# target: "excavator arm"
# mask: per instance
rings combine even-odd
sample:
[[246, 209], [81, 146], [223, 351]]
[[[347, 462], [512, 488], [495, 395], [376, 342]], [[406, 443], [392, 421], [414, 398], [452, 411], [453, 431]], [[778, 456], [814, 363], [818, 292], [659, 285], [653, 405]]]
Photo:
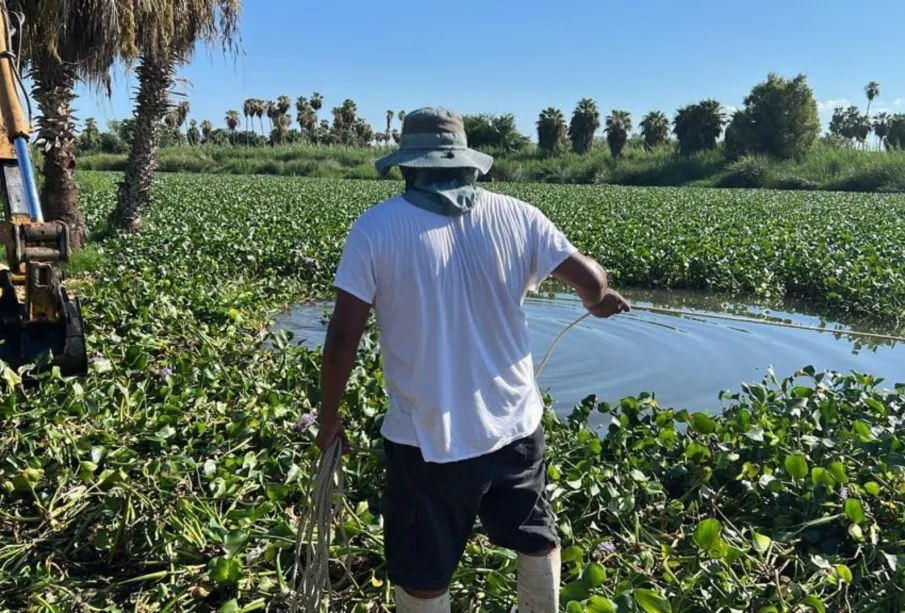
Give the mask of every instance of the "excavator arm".
[[0, 242], [5, 248], [5, 263], [0, 260], [0, 359], [14, 367], [30, 364], [48, 364], [58, 366], [64, 375], [84, 375], [88, 369], [80, 302], [63, 285], [59, 264], [70, 258], [69, 227], [61, 221], [44, 222], [28, 146], [31, 130], [21, 105], [17, 59], [11, 52], [12, 30], [6, 3], [0, 0], [0, 202], [4, 213], [0, 228]]

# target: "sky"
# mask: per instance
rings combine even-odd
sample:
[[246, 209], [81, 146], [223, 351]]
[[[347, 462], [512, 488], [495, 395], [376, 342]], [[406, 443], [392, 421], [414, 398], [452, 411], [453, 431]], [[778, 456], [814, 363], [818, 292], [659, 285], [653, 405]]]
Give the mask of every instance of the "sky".
[[[386, 111], [441, 105], [461, 113], [515, 113], [522, 132], [534, 137], [536, 116], [547, 106], [560, 107], [567, 119], [579, 98], [594, 97], [604, 114], [617, 107], [631, 112], [635, 125], [648, 110], [660, 109], [672, 116], [678, 107], [711, 96], [731, 110], [742, 106], [745, 95], [771, 71], [790, 77], [803, 72], [814, 90], [824, 127], [835, 105], [866, 104], [863, 87], [873, 79], [881, 84], [881, 95], [870, 111], [905, 112], [905, 37], [901, 36], [905, 5], [901, 0], [746, 0], [639, 0], [615, 2], [610, 0], [482, 0], [460, 0], [456, 2], [337, 0], [322, 3], [303, 0], [246, 0], [241, 27], [241, 52], [224, 57], [219, 49], [199, 49], [190, 63], [181, 69], [177, 88], [191, 103], [190, 117], [225, 127], [224, 116], [228, 109], [241, 110], [245, 98], [274, 99], [283, 93], [294, 99], [318, 90], [325, 98], [320, 118], [330, 118], [329, 110], [349, 97], [356, 101], [360, 114], [378, 130], [384, 130]], [[78, 118], [96, 117], [100, 125], [130, 116], [136, 83], [127, 70], [117, 69], [111, 98], [82, 88], [75, 104]]]

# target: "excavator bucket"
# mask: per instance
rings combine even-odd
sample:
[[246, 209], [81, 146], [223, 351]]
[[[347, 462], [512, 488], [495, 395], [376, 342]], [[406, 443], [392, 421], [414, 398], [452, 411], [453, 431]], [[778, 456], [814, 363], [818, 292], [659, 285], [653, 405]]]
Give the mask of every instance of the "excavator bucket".
[[0, 257], [0, 286], [0, 360], [15, 368], [31, 364], [35, 366], [32, 372], [55, 366], [65, 375], [82, 375], [87, 373], [87, 359], [80, 301], [64, 287], [59, 263], [70, 258], [69, 228], [61, 221], [45, 222], [37, 192], [28, 145], [30, 125], [25, 119], [17, 86], [21, 86], [16, 58], [9, 51], [10, 20], [5, 1], [0, 0], [0, 199], [4, 215], [0, 223]]

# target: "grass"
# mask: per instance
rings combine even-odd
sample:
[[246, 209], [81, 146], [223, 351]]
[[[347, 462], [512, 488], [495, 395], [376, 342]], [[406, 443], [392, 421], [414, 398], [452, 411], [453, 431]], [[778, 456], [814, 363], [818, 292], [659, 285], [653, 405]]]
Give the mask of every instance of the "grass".
[[[301, 418], [317, 410], [321, 355], [265, 331], [277, 313], [291, 304], [328, 295], [348, 226], [362, 210], [400, 190], [397, 182], [159, 174], [143, 231], [129, 235], [103, 234], [103, 222], [114, 204], [117, 173], [78, 173], [82, 202], [98, 250], [68, 274], [92, 279], [80, 291], [87, 321], [91, 368], [85, 379], [65, 379], [47, 372], [39, 386], [22, 389], [16, 372], [0, 367], [0, 612], [73, 613], [80, 611], [246, 611], [288, 608], [296, 527], [319, 455]], [[905, 434], [905, 385], [882, 384], [868, 374], [819, 373], [803, 364], [801, 370], [744, 384], [720, 399], [725, 412], [714, 416], [661, 405], [642, 389], [635, 398], [586, 399], [567, 417], [545, 412], [549, 490], [563, 540], [563, 602], [568, 611], [901, 611], [905, 605]], [[842, 307], [896, 318], [905, 294], [905, 208], [894, 196], [760, 191], [506, 184], [499, 188], [530, 200], [549, 214], [581, 248], [600, 258], [622, 285], [642, 280], [657, 286], [731, 287], [763, 294], [797, 291], [819, 302], [838, 291]], [[358, 613], [391, 611], [392, 591], [385, 573], [379, 498], [383, 482], [381, 419], [387, 405], [375, 332], [369, 329], [341, 410], [355, 452], [345, 460], [346, 530], [351, 539], [350, 582], [334, 598], [332, 610]], [[452, 584], [453, 611], [509, 612], [515, 599], [515, 557], [492, 545], [478, 527]], [[599, 438], [591, 423], [611, 423]]]
[[[747, 156], [739, 160], [730, 160], [719, 150], [678, 157], [669, 147], [651, 151], [629, 147], [621, 158], [613, 160], [605, 146], [598, 145], [589, 155], [581, 156], [570, 152], [551, 156], [532, 149], [514, 153], [494, 152], [495, 163], [491, 176], [494, 181], [572, 184], [608, 184], [642, 186], [734, 187], [844, 191], [905, 191], [905, 152], [882, 152], [848, 149], [819, 145], [800, 160], [779, 161], [757, 156]], [[273, 148], [217, 147], [183, 147], [161, 150], [158, 165], [161, 171], [227, 174], [258, 174], [333, 178], [378, 179], [372, 162], [389, 149], [336, 147], [290, 146]], [[125, 165], [126, 155], [91, 154], [80, 157], [79, 168], [122, 171]], [[400, 179], [397, 170], [389, 178]]]

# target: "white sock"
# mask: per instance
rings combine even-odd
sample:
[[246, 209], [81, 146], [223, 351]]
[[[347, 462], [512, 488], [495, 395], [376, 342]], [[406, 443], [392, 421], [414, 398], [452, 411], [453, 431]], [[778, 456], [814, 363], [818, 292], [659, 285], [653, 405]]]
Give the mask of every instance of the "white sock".
[[555, 550], [545, 556], [530, 556], [522, 554], [518, 554], [518, 613], [557, 613], [559, 605], [559, 595], [561, 568], [560, 550], [557, 546]]
[[438, 597], [431, 599], [420, 599], [411, 595], [399, 586], [394, 586], [397, 613], [450, 613], [450, 599], [448, 591]]

